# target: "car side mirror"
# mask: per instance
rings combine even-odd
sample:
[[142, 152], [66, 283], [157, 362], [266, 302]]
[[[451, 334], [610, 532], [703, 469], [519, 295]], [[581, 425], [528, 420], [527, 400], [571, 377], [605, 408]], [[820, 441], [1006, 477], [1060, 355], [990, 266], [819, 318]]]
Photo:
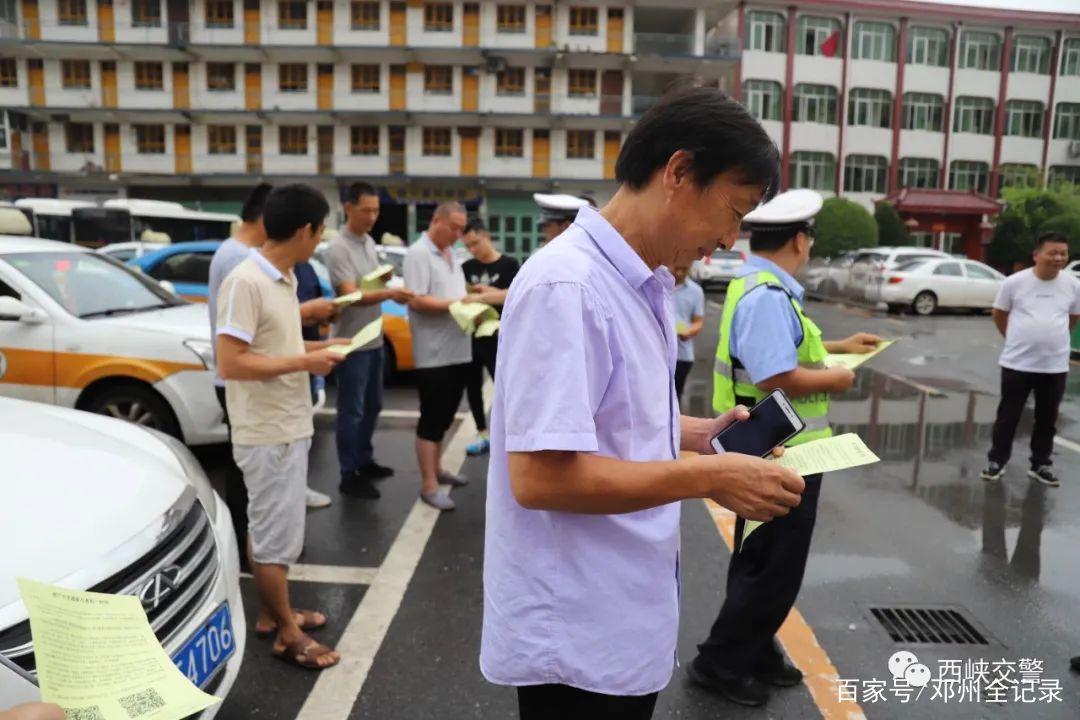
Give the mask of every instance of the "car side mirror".
[[18, 321], [30, 324], [40, 324], [45, 322], [46, 316], [43, 311], [33, 308], [19, 299], [8, 296], [0, 296], [0, 320]]

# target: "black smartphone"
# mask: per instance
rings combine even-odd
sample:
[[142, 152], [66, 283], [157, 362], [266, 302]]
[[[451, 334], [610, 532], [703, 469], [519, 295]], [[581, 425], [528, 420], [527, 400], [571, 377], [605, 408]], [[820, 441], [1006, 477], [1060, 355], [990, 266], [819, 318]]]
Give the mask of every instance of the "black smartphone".
[[783, 391], [778, 388], [753, 407], [747, 420], [735, 422], [712, 438], [710, 444], [717, 453], [733, 452], [761, 457], [769, 456], [773, 449], [783, 444], [805, 429], [805, 423], [798, 414]]

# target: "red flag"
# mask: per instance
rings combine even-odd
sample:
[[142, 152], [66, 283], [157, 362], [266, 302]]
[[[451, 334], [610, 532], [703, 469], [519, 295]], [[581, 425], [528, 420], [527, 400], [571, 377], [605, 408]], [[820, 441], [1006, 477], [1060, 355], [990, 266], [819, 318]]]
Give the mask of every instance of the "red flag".
[[822, 44], [820, 47], [821, 54], [828, 57], [833, 57], [836, 55], [839, 45], [839, 30], [832, 33]]

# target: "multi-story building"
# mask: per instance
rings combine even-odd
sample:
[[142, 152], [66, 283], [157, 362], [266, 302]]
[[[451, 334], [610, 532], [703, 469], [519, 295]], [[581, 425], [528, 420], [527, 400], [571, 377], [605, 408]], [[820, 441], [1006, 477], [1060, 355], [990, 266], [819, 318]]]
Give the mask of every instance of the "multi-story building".
[[237, 201], [256, 179], [310, 181], [336, 201], [341, 185], [366, 178], [384, 190], [383, 228], [408, 236], [424, 225], [435, 200], [462, 199], [488, 217], [512, 254], [528, 254], [536, 239], [534, 191], [591, 192], [601, 201], [612, 191], [616, 153], [634, 117], [674, 83], [685, 79], [724, 86], [733, 77], [739, 42], [714, 31], [724, 11], [702, 0], [487, 2], [305, 0], [0, 0], [0, 107], [8, 110], [0, 129], [0, 188], [9, 194], [122, 195], [195, 201], [212, 210]]

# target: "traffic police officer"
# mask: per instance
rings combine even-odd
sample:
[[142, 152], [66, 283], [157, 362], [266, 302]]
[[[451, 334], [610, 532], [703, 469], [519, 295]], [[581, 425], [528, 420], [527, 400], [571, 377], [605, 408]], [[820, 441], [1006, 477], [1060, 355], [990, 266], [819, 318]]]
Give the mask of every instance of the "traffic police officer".
[[532, 198], [540, 206], [541, 214], [538, 222], [544, 234], [544, 243], [549, 242], [566, 230], [574, 221], [579, 210], [587, 206], [596, 207], [595, 203], [588, 199], [567, 194], [551, 194], [535, 193]]
[[[829, 353], [870, 352], [881, 339], [863, 332], [842, 341], [824, 342], [819, 329], [803, 312], [804, 289], [793, 277], [808, 260], [813, 242], [813, 219], [824, 203], [820, 195], [812, 190], [791, 190], [745, 215], [751, 231], [751, 256], [729, 286], [724, 304], [714, 371], [714, 411], [721, 413], [739, 404], [753, 406], [777, 387], [785, 391], [807, 428], [787, 444], [794, 445], [832, 435], [828, 424], [829, 394], [845, 392], [852, 384], [855, 374], [847, 368], [826, 369], [823, 361]], [[744, 520], [739, 518], [735, 528], [736, 550], [729, 565], [726, 599], [711, 631], [687, 671], [693, 680], [735, 703], [759, 707], [769, 698], [769, 686], [788, 687], [801, 683], [802, 673], [785, 661], [773, 637], [791, 610], [801, 585], [815, 521], [822, 475], [807, 477], [801, 505], [786, 516], [765, 524], [742, 543]]]

